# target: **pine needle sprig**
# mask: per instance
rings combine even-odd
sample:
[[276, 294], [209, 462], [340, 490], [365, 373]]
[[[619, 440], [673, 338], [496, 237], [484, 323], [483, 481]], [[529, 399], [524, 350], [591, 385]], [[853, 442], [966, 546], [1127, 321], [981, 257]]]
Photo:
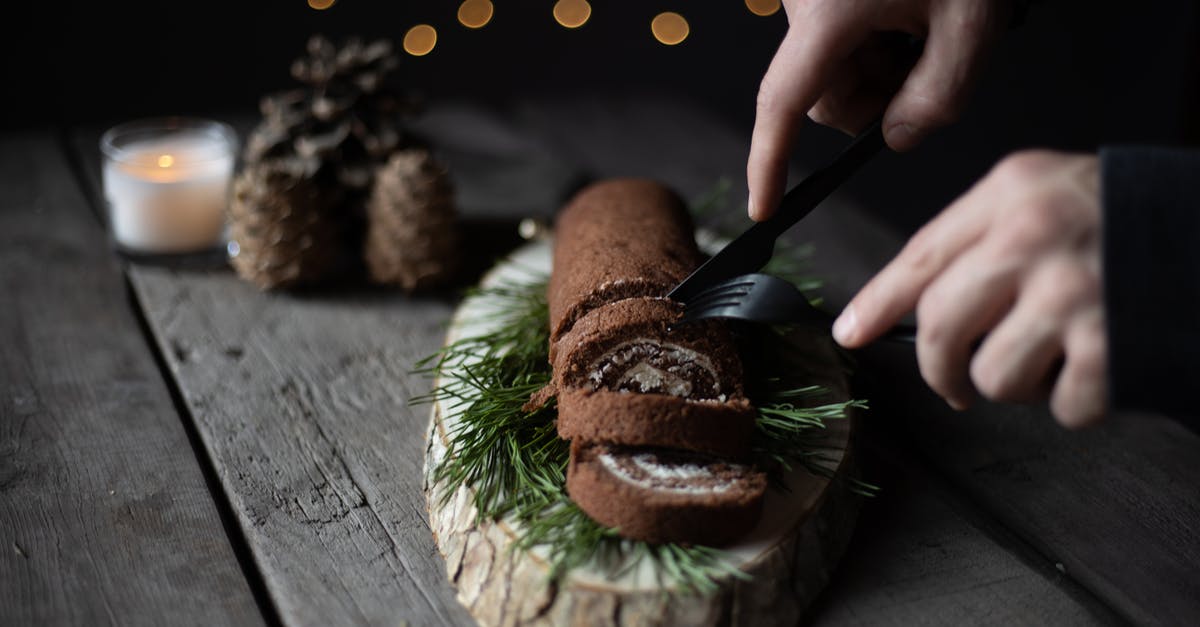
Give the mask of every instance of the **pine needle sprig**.
[[[848, 481], [850, 490], [865, 496], [874, 496], [880, 488], [854, 477], [835, 473], [837, 458], [829, 456], [843, 447], [831, 441], [827, 426], [831, 420], [846, 419], [852, 412], [870, 409], [866, 399], [837, 399], [828, 387], [813, 384], [811, 348], [807, 351], [797, 337], [803, 337], [803, 331], [796, 327], [781, 325], [758, 329], [750, 338], [743, 336], [743, 341], [753, 345], [760, 359], [749, 375], [754, 378], [754, 404], [758, 412], [753, 450], [760, 465], [771, 470], [771, 479], [776, 487], [783, 489], [782, 476], [798, 465], [813, 474], [831, 479]], [[849, 375], [851, 366], [843, 352], [835, 344], [829, 358], [815, 360], [828, 376]]]
[[[826, 429], [827, 421], [841, 419], [854, 409], [868, 409], [867, 401], [860, 399], [818, 404], [812, 402], [824, 397], [827, 391], [818, 385], [783, 391], [773, 400], [759, 405], [754, 448], [754, 454], [762, 466], [772, 469], [771, 478], [777, 488], [783, 488], [782, 474], [791, 471], [796, 463], [811, 473], [831, 479], [840, 478], [835, 472], [838, 459], [830, 455], [841, 448], [831, 443]], [[856, 493], [872, 496], [878, 488], [851, 477], [847, 477]]]
[[462, 412], [449, 437], [446, 461], [434, 470], [434, 481], [447, 481], [446, 499], [462, 484], [473, 487], [474, 503], [481, 515], [500, 518], [514, 509], [534, 507], [557, 501], [568, 456], [567, 443], [556, 436], [553, 403], [529, 412], [521, 409], [531, 395], [551, 381], [547, 354], [548, 336], [548, 308], [544, 297], [546, 278], [536, 275], [525, 281], [512, 281], [470, 290], [466, 298], [487, 298], [497, 305], [487, 318], [460, 321], [464, 324], [488, 322], [489, 333], [459, 338], [416, 364], [416, 373], [437, 377], [439, 382], [430, 393], [413, 398], [411, 403], [445, 402], [449, 410]]

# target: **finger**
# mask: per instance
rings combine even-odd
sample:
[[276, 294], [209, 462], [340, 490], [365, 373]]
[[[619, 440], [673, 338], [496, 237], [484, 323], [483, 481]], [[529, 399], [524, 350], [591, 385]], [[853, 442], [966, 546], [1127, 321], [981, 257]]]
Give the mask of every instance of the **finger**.
[[1008, 313], [1016, 296], [1022, 261], [986, 243], [969, 250], [962, 255], [931, 283], [921, 296], [917, 308], [918, 331], [916, 349], [919, 367], [924, 380], [955, 409], [965, 409], [978, 396], [968, 373], [974, 343]]
[[882, 112], [900, 85], [911, 66], [912, 62], [906, 55], [909, 50], [906, 40], [898, 42], [881, 34], [872, 36], [836, 68], [828, 85], [817, 102], [808, 113], [808, 117], [817, 123], [837, 129], [848, 134], [856, 134]]
[[864, 78], [853, 59], [847, 59], [836, 68], [819, 99], [807, 113], [807, 117], [817, 123], [850, 134], [857, 132], [858, 128], [869, 120], [872, 113], [869, 109], [870, 103], [864, 103], [862, 96]]
[[1107, 406], [1107, 345], [1102, 311], [1097, 307], [1075, 317], [1067, 328], [1064, 344], [1066, 357], [1062, 373], [1056, 383], [1050, 399], [1050, 409], [1062, 426], [1072, 429], [1080, 428], [1097, 422], [1105, 415]]
[[954, 1], [935, 4], [939, 8], [930, 17], [930, 30], [920, 58], [885, 112], [883, 127], [887, 145], [898, 151], [910, 150], [933, 129], [949, 124], [957, 118], [982, 65], [986, 52], [997, 38], [1003, 18], [992, 2]]
[[985, 397], [995, 401], [1024, 402], [1042, 401], [1048, 398], [1063, 356], [1063, 339], [1065, 326], [1074, 304], [1083, 296], [1074, 265], [1055, 261], [1042, 266], [1024, 282], [1014, 308], [989, 334], [971, 361], [971, 378], [977, 390]]
[[858, 348], [876, 339], [914, 309], [922, 292], [953, 260], [982, 236], [989, 224], [989, 210], [994, 203], [993, 189], [997, 184], [993, 177], [986, 177], [915, 234], [896, 257], [869, 281], [853, 298], [834, 324], [834, 338], [846, 348]]
[[837, 61], [856, 43], [852, 27], [831, 21], [827, 23], [807, 23], [797, 18], [783, 39], [764, 76], [759, 89], [747, 168], [747, 181], [749, 189], [748, 209], [752, 220], [764, 220], [772, 214], [783, 194], [791, 148], [804, 117], [821, 95], [830, 79], [830, 74]]

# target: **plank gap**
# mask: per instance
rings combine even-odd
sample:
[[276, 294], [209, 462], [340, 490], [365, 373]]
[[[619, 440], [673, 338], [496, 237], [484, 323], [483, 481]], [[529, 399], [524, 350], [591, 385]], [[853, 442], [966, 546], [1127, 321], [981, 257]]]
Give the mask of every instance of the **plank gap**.
[[257, 606], [266, 624], [271, 627], [283, 627], [284, 623], [265, 583], [247, 539], [217, 474], [215, 462], [208, 453], [195, 424], [195, 419], [183, 397], [180, 387], [171, 372], [161, 348], [156, 341], [142, 304], [128, 272], [122, 269], [123, 285], [143, 338], [163, 379], [171, 400], [179, 416], [191, 450], [198, 463], [206, 486], [215, 504], [220, 521]]
[[[229, 500], [217, 476], [214, 462], [207, 453], [199, 436], [191, 412], [183, 398], [177, 382], [171, 373], [161, 349], [154, 337], [142, 305], [133, 287], [125, 260], [120, 254], [112, 251], [121, 268], [123, 288], [142, 337], [162, 378], [172, 403], [178, 415], [193, 455], [196, 459], [207, 489], [215, 505], [221, 524], [259, 611], [268, 626], [281, 627], [283, 623], [250, 551], [244, 532], [238, 524]], [[71, 131], [56, 128], [55, 140], [64, 154], [72, 177], [80, 188], [84, 190], [85, 203], [105, 234], [109, 234], [101, 185], [95, 178], [88, 176], [81, 150], [76, 150], [70, 139]]]

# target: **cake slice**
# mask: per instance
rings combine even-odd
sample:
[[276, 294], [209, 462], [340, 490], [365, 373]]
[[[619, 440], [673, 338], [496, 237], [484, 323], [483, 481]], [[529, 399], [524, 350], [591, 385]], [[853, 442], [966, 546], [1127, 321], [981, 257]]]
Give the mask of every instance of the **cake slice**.
[[768, 482], [765, 474], [748, 465], [733, 463], [709, 455], [662, 449], [606, 445], [575, 440], [572, 444], [567, 480], [567, 489], [572, 500], [592, 519], [603, 525], [617, 529], [622, 537], [654, 543], [681, 541], [711, 546], [723, 546], [745, 535], [758, 522]]
[[621, 300], [592, 310], [561, 339], [553, 361], [554, 384], [558, 398], [558, 434], [563, 438], [639, 446], [667, 447], [737, 457], [747, 454], [754, 429], [755, 411], [743, 394], [741, 365], [731, 336], [720, 323], [696, 323], [670, 329], [681, 313], [678, 305], [665, 299], [634, 298]]

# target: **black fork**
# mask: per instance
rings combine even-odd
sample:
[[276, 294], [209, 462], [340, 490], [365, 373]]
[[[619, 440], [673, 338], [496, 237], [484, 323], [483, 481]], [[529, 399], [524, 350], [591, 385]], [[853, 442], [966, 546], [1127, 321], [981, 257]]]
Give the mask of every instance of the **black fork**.
[[[681, 323], [713, 318], [735, 319], [760, 323], [813, 323], [830, 329], [835, 317], [816, 307], [789, 281], [769, 274], [753, 273], [737, 276], [715, 284], [699, 292], [684, 302], [684, 312]], [[915, 342], [916, 328], [910, 325], [898, 325], [883, 335], [885, 339], [911, 344]]]

